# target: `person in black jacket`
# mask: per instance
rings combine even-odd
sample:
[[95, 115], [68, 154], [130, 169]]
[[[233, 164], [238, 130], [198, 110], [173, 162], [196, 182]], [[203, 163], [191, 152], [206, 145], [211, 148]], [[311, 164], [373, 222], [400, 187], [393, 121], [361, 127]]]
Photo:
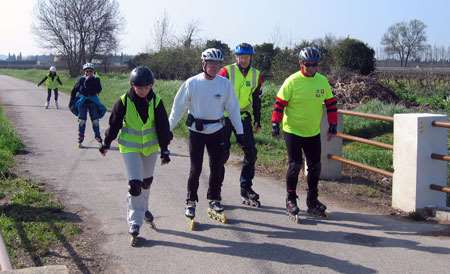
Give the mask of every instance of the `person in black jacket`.
[[59, 109], [58, 100], [58, 86], [63, 84], [62, 83], [59, 77], [56, 72], [56, 67], [52, 65], [49, 69], [49, 73], [37, 84], [38, 87], [45, 82], [46, 83], [47, 91], [47, 98], [45, 106], [45, 109], [48, 109], [49, 107], [51, 97], [51, 93], [52, 89], [54, 91], [54, 95], [55, 105], [56, 109]]
[[114, 105], [109, 120], [109, 127], [106, 131], [103, 145], [99, 150], [104, 156], [110, 148], [111, 142], [118, 137], [119, 149], [124, 159], [129, 181], [127, 221], [129, 225], [129, 232], [131, 236], [131, 246], [135, 245], [139, 230], [144, 220], [148, 222], [154, 227], [153, 216], [148, 207], [148, 202], [150, 187], [153, 181], [153, 173], [158, 153], [160, 149], [161, 164], [166, 164], [170, 162], [168, 146], [173, 136], [170, 130], [167, 114], [163, 103], [159, 96], [153, 92], [154, 77], [150, 69], [146, 67], [141, 66], [134, 69], [130, 75], [131, 89], [119, 98]]
[[96, 141], [102, 144], [102, 140], [100, 131], [99, 120], [103, 117], [106, 112], [106, 108], [99, 100], [98, 96], [102, 90], [100, 79], [94, 75], [94, 65], [90, 63], [86, 63], [83, 67], [84, 74], [77, 82], [72, 90], [69, 107], [73, 114], [77, 116], [79, 124], [78, 127], [79, 131], [78, 142], [80, 148], [82, 147], [82, 143], [84, 140], [87, 117], [88, 112], [91, 120]]

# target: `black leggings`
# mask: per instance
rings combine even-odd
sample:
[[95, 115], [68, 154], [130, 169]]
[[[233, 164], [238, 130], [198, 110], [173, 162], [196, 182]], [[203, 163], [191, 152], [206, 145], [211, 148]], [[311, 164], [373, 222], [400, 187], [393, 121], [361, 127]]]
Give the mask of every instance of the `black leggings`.
[[207, 194], [207, 199], [212, 200], [221, 200], [221, 189], [224, 178], [225, 168], [224, 168], [226, 152], [226, 147], [224, 129], [222, 129], [212, 134], [204, 134], [192, 131], [189, 131], [189, 135], [190, 167], [190, 171], [187, 188], [187, 200], [194, 201], [198, 201], [197, 191], [199, 186], [199, 179], [202, 170], [204, 150], [206, 146], [209, 157], [210, 174], [209, 181], [209, 186]]
[[[255, 165], [257, 157], [257, 149], [256, 149], [251, 117], [248, 114], [242, 121], [243, 126], [244, 134], [243, 136], [246, 142], [247, 146], [245, 147], [241, 147], [244, 153], [244, 157], [242, 169], [240, 177], [240, 186], [244, 188], [252, 187], [252, 181], [254, 177], [255, 173]], [[229, 158], [230, 138], [233, 132], [236, 136], [236, 132], [229, 118], [225, 118], [225, 136], [228, 150], [226, 160]]]
[[[55, 88], [54, 91], [54, 96], [56, 102], [58, 99], [58, 88]], [[49, 89], [46, 91], [48, 92], [47, 97], [47, 102], [49, 102], [51, 98], [51, 91], [53, 90]]]
[[285, 133], [285, 139], [288, 155], [288, 170], [286, 176], [286, 185], [288, 196], [292, 197], [295, 195], [298, 182], [298, 176], [302, 166], [302, 150], [305, 155], [308, 168], [307, 182], [308, 186], [308, 200], [317, 201], [318, 193], [318, 185], [321, 169], [321, 145], [320, 134], [312, 137], [302, 137], [289, 133]]

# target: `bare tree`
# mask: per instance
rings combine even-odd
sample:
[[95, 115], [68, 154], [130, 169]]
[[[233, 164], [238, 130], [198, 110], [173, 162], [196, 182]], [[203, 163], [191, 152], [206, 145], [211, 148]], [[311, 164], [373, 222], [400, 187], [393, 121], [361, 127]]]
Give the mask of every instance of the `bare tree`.
[[420, 20], [415, 19], [408, 22], [402, 22], [392, 25], [384, 35], [381, 42], [384, 48], [387, 53], [396, 54], [400, 60], [401, 66], [407, 66], [409, 58], [419, 56], [417, 55], [427, 47], [425, 43], [427, 39], [425, 31], [426, 25]]
[[281, 47], [283, 43], [283, 39], [281, 29], [279, 25], [276, 25], [273, 29], [272, 33], [270, 35], [269, 40], [274, 46], [275, 47]]
[[63, 56], [66, 60], [69, 70], [71, 76], [76, 76], [79, 72], [81, 64], [91, 60], [99, 55], [106, 55], [118, 48], [118, 35], [124, 22], [120, 15], [117, 0], [98, 0], [94, 1], [76, 0], [39, 0], [37, 3], [35, 19], [33, 27], [34, 32], [44, 47], [50, 49]]
[[184, 32], [179, 39], [181, 44], [186, 48], [191, 48], [193, 44], [197, 39], [197, 35], [200, 30], [199, 27], [199, 22], [198, 20], [194, 20], [189, 23], [188, 24], [185, 29]]
[[169, 17], [166, 11], [164, 11], [163, 15], [155, 21], [154, 26], [154, 38], [156, 49], [159, 51], [167, 47], [171, 44], [171, 40], [170, 35], [171, 37], [172, 28]]

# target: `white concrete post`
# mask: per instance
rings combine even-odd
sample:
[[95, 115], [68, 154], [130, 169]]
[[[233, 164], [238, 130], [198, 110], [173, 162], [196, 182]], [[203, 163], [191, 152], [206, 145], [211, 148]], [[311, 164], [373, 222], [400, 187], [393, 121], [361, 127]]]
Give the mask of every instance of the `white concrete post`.
[[446, 186], [447, 182], [448, 171], [447, 162], [438, 160], [431, 159], [431, 153], [447, 155], [448, 151], [447, 145], [448, 141], [448, 129], [431, 126], [433, 121], [447, 121], [447, 116], [438, 114], [394, 114], [394, 140], [393, 161], [394, 169], [392, 199], [392, 206], [406, 212], [410, 212], [430, 206], [444, 207], [446, 204], [446, 194], [429, 189], [430, 184]]
[[[326, 108], [324, 106], [324, 112], [321, 124], [321, 174], [320, 179], [325, 180], [337, 180], [341, 178], [342, 166], [340, 162], [328, 159], [326, 155], [331, 154], [342, 156], [342, 146], [343, 140], [336, 137], [329, 141], [327, 141], [328, 124]], [[342, 132], [343, 127], [343, 123], [342, 114], [338, 113], [338, 132]]]

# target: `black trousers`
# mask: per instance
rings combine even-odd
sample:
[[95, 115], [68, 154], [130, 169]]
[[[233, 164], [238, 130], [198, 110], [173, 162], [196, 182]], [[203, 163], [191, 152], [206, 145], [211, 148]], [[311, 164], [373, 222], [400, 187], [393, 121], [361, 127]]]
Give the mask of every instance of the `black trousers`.
[[[246, 188], [252, 186], [252, 181], [254, 177], [255, 173], [255, 165], [257, 157], [257, 150], [255, 145], [255, 141], [253, 131], [251, 115], [247, 115], [242, 121], [245, 141], [246, 143], [246, 147], [241, 147], [244, 153], [244, 157], [243, 164], [240, 177], [240, 183], [241, 187]], [[229, 118], [225, 118], [225, 136], [227, 143], [228, 150], [227, 153], [227, 161], [229, 157], [229, 149], [231, 145], [230, 140], [231, 135], [233, 132], [236, 136], [236, 132]]]
[[[54, 98], [56, 102], [58, 99], [58, 88], [55, 88], [54, 91]], [[47, 95], [47, 102], [49, 102], [51, 98], [51, 91], [53, 90], [49, 89], [46, 91], [48, 92]]]
[[308, 167], [308, 173], [307, 177], [308, 191], [307, 200], [312, 201], [316, 201], [318, 197], [318, 185], [321, 169], [321, 165], [320, 161], [321, 157], [321, 145], [320, 134], [312, 137], [302, 137], [289, 133], [285, 133], [285, 139], [288, 155], [288, 170], [286, 176], [286, 184], [288, 196], [293, 197], [295, 195], [298, 182], [298, 176], [302, 166], [302, 150], [305, 156]]
[[207, 194], [207, 200], [221, 200], [221, 189], [224, 178], [225, 168], [224, 168], [226, 153], [227, 150], [225, 141], [224, 128], [212, 134], [204, 134], [192, 131], [189, 131], [189, 143], [190, 161], [191, 165], [187, 188], [187, 200], [194, 201], [198, 201], [198, 197], [197, 193], [199, 185], [199, 180], [202, 170], [204, 150], [206, 147], [209, 158], [210, 175], [209, 180], [209, 186]]

